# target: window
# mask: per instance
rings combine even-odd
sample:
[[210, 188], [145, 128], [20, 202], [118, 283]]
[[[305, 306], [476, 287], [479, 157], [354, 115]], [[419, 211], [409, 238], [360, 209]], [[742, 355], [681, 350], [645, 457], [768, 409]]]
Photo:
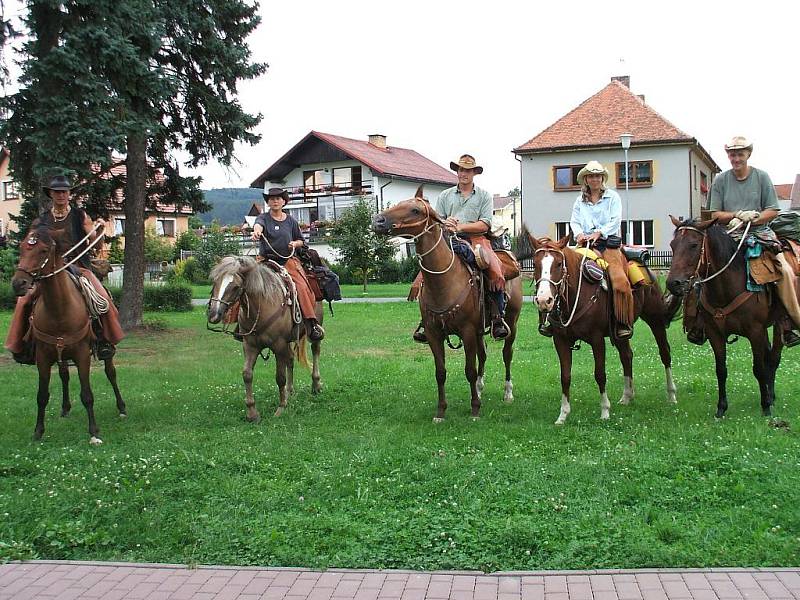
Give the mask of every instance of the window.
[[114, 217], [114, 236], [124, 235], [125, 223], [125, 218]]
[[333, 168], [333, 191], [351, 191], [355, 194], [360, 193], [362, 182], [360, 165], [353, 167]]
[[705, 174], [701, 169], [700, 174], [700, 191], [703, 195], [707, 194], [708, 190], [708, 178], [706, 172]]
[[653, 220], [643, 220], [641, 221], [622, 221], [621, 226], [621, 230], [623, 241], [626, 245], [649, 246], [653, 246]]
[[17, 186], [15, 181], [4, 181], [3, 184], [3, 198], [6, 200], [17, 199], [19, 196]]
[[156, 231], [158, 235], [168, 237], [175, 237], [175, 219], [157, 219], [156, 224]]
[[586, 164], [578, 164], [580, 165], [558, 166], [553, 166], [553, 174], [554, 190], [556, 191], [577, 190], [581, 189], [576, 178], [579, 172]]
[[[628, 163], [629, 170], [628, 187], [647, 187], [652, 186], [652, 165], [653, 161], [637, 161]], [[625, 174], [625, 162], [618, 162], [616, 165], [616, 179], [618, 188], [624, 188], [626, 179]]]
[[569, 244], [574, 246], [575, 242], [569, 222], [556, 222], [556, 239], [559, 240], [565, 236], [569, 234]]
[[323, 191], [323, 187], [326, 182], [325, 171], [321, 169], [311, 171], [304, 171], [303, 176], [304, 184], [306, 193], [320, 193]]

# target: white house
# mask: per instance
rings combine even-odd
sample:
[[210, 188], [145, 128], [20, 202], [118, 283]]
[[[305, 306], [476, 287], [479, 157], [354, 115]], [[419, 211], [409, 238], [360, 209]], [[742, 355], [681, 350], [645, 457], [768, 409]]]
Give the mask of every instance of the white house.
[[[568, 233], [572, 206], [580, 191], [576, 178], [580, 169], [590, 160], [600, 161], [610, 172], [609, 187], [615, 187], [622, 197], [623, 211], [622, 235], [626, 243], [646, 246], [656, 250], [668, 250], [674, 228], [668, 216], [697, 217], [705, 206], [713, 177], [721, 170], [696, 139], [683, 132], [645, 103], [644, 96], [633, 94], [629, 88], [629, 77], [614, 77], [608, 85], [533, 138], [513, 150], [521, 160], [523, 221], [534, 234], [560, 238]], [[624, 133], [633, 134], [628, 157], [628, 188], [626, 192], [625, 158], [620, 138]]]
[[[309, 231], [311, 243], [324, 243], [325, 227], [336, 220], [358, 197], [368, 197], [379, 211], [400, 201], [412, 198], [420, 184], [424, 185], [424, 196], [432, 201], [442, 190], [457, 184], [455, 173], [435, 163], [413, 150], [388, 146], [384, 135], [370, 135], [367, 140], [358, 140], [312, 130], [249, 185], [254, 188], [282, 187], [290, 193], [290, 201], [285, 208], [301, 225], [301, 229]], [[323, 247], [319, 252], [324, 255], [329, 252]]]

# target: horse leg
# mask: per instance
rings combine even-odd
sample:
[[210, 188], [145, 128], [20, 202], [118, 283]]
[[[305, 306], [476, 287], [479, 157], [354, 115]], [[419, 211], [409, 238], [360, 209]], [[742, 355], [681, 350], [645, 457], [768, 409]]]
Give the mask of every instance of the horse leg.
[[723, 418], [728, 408], [726, 385], [727, 376], [726, 355], [726, 344], [725, 337], [713, 326], [707, 329], [710, 344], [714, 353], [716, 373], [718, 384], [718, 401], [716, 414], [716, 418]]
[[103, 443], [99, 436], [99, 429], [96, 423], [93, 405], [94, 399], [90, 383], [90, 365], [91, 357], [88, 351], [75, 358], [76, 367], [77, 366], [81, 389], [80, 394], [81, 401], [87, 412], [90, 437], [89, 443], [92, 445], [99, 445]]
[[444, 339], [435, 339], [431, 332], [428, 332], [428, 341], [434, 360], [435, 370], [438, 392], [438, 402], [436, 415], [433, 419], [433, 423], [441, 423], [444, 419], [445, 413], [447, 406], [445, 391], [445, 384], [447, 375], [446, 370], [444, 348]]
[[121, 418], [126, 418], [127, 416], [126, 406], [120, 392], [117, 382], [117, 375], [115, 366], [112, 358], [104, 360], [104, 371], [106, 376], [112, 387], [115, 396], [118, 413]]
[[776, 373], [780, 364], [783, 345], [782, 335], [778, 325], [773, 325], [773, 341], [770, 349], [767, 355], [768, 363], [768, 369], [769, 383], [771, 395], [771, 401], [772, 405], [776, 401], [775, 388]]
[[246, 417], [247, 421], [256, 423], [260, 421], [260, 415], [255, 406], [252, 383], [253, 381], [253, 368], [257, 360], [259, 351], [246, 340], [244, 344], [244, 362], [242, 375], [246, 393], [245, 402], [247, 409], [247, 413]]
[[37, 357], [37, 367], [39, 376], [37, 396], [37, 415], [36, 424], [33, 436], [33, 440], [40, 440], [44, 432], [44, 420], [46, 407], [49, 401], [49, 390], [50, 372], [52, 363], [45, 364], [45, 359]]
[[[633, 361], [633, 352], [629, 340], [618, 340], [616, 345], [623, 371], [623, 392], [618, 404], [628, 405], [633, 401], [635, 394], [632, 365]], [[597, 369], [597, 360], [595, 357], [595, 365]], [[597, 373], [595, 375], [597, 379]]]
[[647, 323], [651, 330], [656, 341], [661, 361], [665, 371], [667, 402], [674, 404], [677, 403], [677, 389], [673, 379], [671, 364], [671, 348], [668, 339], [663, 321], [663, 316], [656, 319], [652, 319], [643, 314], [642, 318]]
[[559, 358], [562, 394], [561, 401], [561, 408], [559, 416], [555, 423], [557, 425], [563, 425], [571, 411], [569, 391], [570, 393], [572, 359], [571, 341], [562, 335], [556, 334], [553, 338], [555, 347]]
[[69, 398], [69, 382], [70, 378], [68, 365], [66, 361], [58, 362], [59, 370], [59, 375], [62, 386], [62, 406], [61, 417], [67, 417], [71, 410], [71, 404]]
[[759, 383], [761, 407], [763, 416], [770, 416], [772, 400], [769, 379], [768, 353], [769, 343], [767, 333], [765, 329], [759, 329], [749, 338], [753, 359], [753, 373]]
[[516, 320], [512, 323], [509, 323], [510, 333], [505, 339], [503, 349], [503, 358], [505, 369], [505, 379], [504, 402], [509, 403], [513, 402], [513, 386], [511, 372], [511, 367], [513, 356], [513, 346], [517, 331]]
[[320, 392], [322, 388], [320, 371], [319, 368], [319, 360], [321, 349], [321, 341], [311, 342], [312, 356], [312, 389], [311, 387], [312, 394], [316, 394]]
[[477, 374], [476, 387], [479, 399], [482, 395], [482, 392], [484, 388], [484, 377], [486, 357], [486, 344], [484, 336], [480, 335], [479, 334], [477, 342]]
[[[609, 419], [610, 413], [610, 402], [608, 398], [606, 387], [607, 379], [605, 367], [606, 357], [606, 351], [605, 338], [599, 334], [592, 340], [591, 344], [594, 360], [594, 375], [600, 394], [601, 419], [605, 420]], [[628, 340], [620, 340], [618, 348], [623, 365], [623, 374], [628, 368], [628, 375], [626, 381], [626, 387], [629, 380], [633, 380], [630, 376], [631, 360], [632, 353], [630, 351]], [[626, 352], [624, 348], [627, 344], [628, 348]]]
[[287, 397], [294, 394], [294, 354], [290, 346], [287, 354], [286, 371], [286, 389]]
[[276, 361], [276, 368], [275, 379], [279, 394], [279, 404], [274, 414], [275, 417], [280, 417], [287, 405], [288, 394], [287, 377], [287, 373], [288, 365], [291, 359], [291, 350], [286, 343], [278, 343], [273, 349]]
[[471, 415], [473, 419], [478, 419], [481, 403], [480, 395], [477, 386], [478, 371], [476, 365], [476, 361], [479, 345], [483, 345], [483, 338], [477, 331], [462, 331], [462, 338], [465, 354], [465, 376], [470, 385], [471, 399]]

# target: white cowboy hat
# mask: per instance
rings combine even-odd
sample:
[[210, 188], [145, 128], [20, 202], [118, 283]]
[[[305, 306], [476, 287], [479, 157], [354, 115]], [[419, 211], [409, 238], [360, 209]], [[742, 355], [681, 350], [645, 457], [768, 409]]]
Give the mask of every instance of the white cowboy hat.
[[587, 163], [579, 172], [577, 176], [577, 181], [579, 185], [583, 186], [585, 176], [589, 174], [602, 174], [603, 178], [603, 184], [607, 183], [609, 176], [609, 172], [604, 166], [597, 161], [594, 160]]
[[725, 144], [725, 151], [744, 149], [752, 151], [754, 145], [746, 137], [742, 136], [734, 136], [727, 145]]

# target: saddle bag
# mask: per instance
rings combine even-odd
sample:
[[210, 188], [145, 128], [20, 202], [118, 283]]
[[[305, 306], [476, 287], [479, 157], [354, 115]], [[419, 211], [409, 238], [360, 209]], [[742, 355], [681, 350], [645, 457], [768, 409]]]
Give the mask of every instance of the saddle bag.
[[325, 265], [314, 266], [313, 272], [322, 294], [322, 299], [328, 302], [330, 311], [333, 316], [332, 301], [342, 300], [338, 275]]
[[595, 284], [602, 281], [604, 274], [603, 269], [599, 266], [595, 260], [587, 258], [583, 264], [583, 278], [590, 283]]
[[646, 248], [624, 246], [622, 249], [625, 257], [628, 261], [635, 261], [640, 263], [645, 266], [649, 260], [650, 256], [649, 250]]

